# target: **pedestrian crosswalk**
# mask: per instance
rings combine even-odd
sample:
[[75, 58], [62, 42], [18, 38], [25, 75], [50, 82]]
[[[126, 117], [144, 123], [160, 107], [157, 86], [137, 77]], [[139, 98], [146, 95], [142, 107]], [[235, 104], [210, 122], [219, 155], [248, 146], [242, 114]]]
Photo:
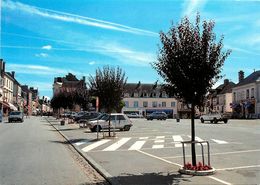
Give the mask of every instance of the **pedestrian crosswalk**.
[[[77, 147], [81, 147], [79, 148], [84, 152], [105, 151], [129, 151], [147, 149], [152, 149], [173, 148], [179, 148], [183, 147], [181, 142], [185, 140], [190, 140], [191, 136], [187, 135], [169, 135], [167, 136], [163, 136], [137, 137], [127, 137], [111, 139], [104, 139], [97, 141], [93, 141], [93, 142], [85, 140], [79, 141], [74, 143]], [[228, 144], [228, 142], [226, 141], [221, 140], [217, 139], [207, 139], [210, 143], [223, 144]], [[204, 140], [196, 136], [195, 140], [198, 141], [204, 141]], [[203, 145], [205, 144], [207, 143], [203, 143]]]

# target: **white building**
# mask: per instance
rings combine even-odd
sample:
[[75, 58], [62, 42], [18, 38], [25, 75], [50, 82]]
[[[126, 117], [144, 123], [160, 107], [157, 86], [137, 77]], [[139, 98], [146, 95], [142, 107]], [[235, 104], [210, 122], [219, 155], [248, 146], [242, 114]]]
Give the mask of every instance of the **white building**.
[[240, 70], [239, 75], [239, 83], [232, 89], [233, 99], [232, 107], [233, 109], [233, 113], [237, 114], [238, 117], [243, 117], [247, 118], [256, 117], [260, 118], [260, 71], [256, 71], [249, 75], [248, 77], [244, 78], [244, 72]]
[[148, 84], [141, 84], [140, 82], [136, 84], [134, 83], [130, 83], [126, 85], [126, 89], [124, 93], [124, 97], [123, 100], [125, 104], [125, 105], [122, 110], [122, 112], [127, 114], [130, 113], [136, 113], [140, 114], [144, 116], [153, 112], [157, 111], [161, 111], [167, 113], [169, 117], [176, 117], [177, 113], [177, 101], [174, 97], [169, 97], [167, 94], [160, 85]]

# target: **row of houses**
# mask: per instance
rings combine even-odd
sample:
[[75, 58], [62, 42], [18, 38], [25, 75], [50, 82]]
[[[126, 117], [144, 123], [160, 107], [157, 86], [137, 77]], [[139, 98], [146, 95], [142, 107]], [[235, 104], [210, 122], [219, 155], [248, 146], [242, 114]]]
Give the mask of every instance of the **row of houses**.
[[[260, 117], [260, 71], [255, 71], [244, 79], [244, 72], [240, 71], [238, 74], [238, 84], [225, 79], [223, 84], [220, 85], [215, 89], [210, 90], [205, 100], [205, 105], [202, 110], [197, 109], [196, 114], [198, 115], [211, 112], [225, 113], [229, 113], [239, 118], [247, 118]], [[163, 111], [173, 118], [177, 117], [186, 118], [190, 116], [190, 108], [179, 100], [174, 97], [167, 94], [162, 85], [156, 83], [154, 84], [144, 84], [140, 82], [136, 83], [127, 83], [123, 96], [123, 100], [125, 105], [121, 111], [127, 114], [132, 113], [137, 113], [144, 116], [156, 111]], [[70, 73], [64, 77], [58, 77], [54, 79], [53, 88], [53, 93], [54, 95], [63, 91], [73, 91], [79, 88], [86, 88], [85, 76], [80, 80], [76, 78], [76, 76]], [[93, 103], [93, 107], [95, 107], [95, 100]]]
[[42, 105], [40, 107], [39, 100], [39, 94], [38, 90], [33, 87], [29, 87], [28, 85], [23, 85], [19, 82], [18, 81], [15, 76], [15, 71], [8, 72], [5, 70], [6, 64], [3, 60], [4, 59], [0, 59], [0, 111], [2, 112], [4, 116], [8, 115], [10, 111], [13, 111], [18, 110], [30, 115], [34, 113], [35, 113], [41, 109]]

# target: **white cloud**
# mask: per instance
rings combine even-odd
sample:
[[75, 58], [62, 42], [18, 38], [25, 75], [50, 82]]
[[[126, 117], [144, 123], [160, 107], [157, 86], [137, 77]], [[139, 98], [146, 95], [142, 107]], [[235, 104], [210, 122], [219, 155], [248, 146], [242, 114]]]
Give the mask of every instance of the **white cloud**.
[[50, 45], [45, 45], [47, 46], [42, 46], [42, 49], [49, 50], [53, 49], [52, 48], [52, 46]]
[[89, 65], [93, 65], [97, 63], [95, 61], [91, 61], [90, 63], [89, 61]]
[[152, 53], [140, 52], [129, 49], [119, 45], [120, 44], [112, 43], [106, 44], [108, 43], [101, 45], [100, 44], [101, 49], [102, 49], [100, 53], [117, 59], [118, 61], [129, 64], [129, 65], [148, 66], [150, 63], [155, 61], [156, 60], [156, 56], [153, 54]]
[[186, 0], [183, 5], [184, 9], [182, 13], [182, 16], [187, 16], [189, 17], [194, 15], [198, 12], [199, 12], [201, 8], [205, 5], [206, 1], [207, 0]]
[[48, 54], [44, 53], [38, 53], [40, 54], [35, 54], [36, 57], [41, 57], [45, 58], [48, 57]]
[[71, 14], [64, 12], [57, 11], [31, 6], [19, 2], [15, 2], [8, 0], [4, 1], [3, 0], [2, 7], [5, 8], [12, 10], [19, 10], [27, 13], [36, 15], [44, 17], [62, 21], [66, 22], [70, 22], [83, 25], [97, 27], [104, 29], [114, 30], [124, 32], [143, 35], [152, 36], [158, 36], [158, 33], [147, 30], [141, 29], [136, 28], [124, 25], [106, 21], [101, 20], [88, 17]]

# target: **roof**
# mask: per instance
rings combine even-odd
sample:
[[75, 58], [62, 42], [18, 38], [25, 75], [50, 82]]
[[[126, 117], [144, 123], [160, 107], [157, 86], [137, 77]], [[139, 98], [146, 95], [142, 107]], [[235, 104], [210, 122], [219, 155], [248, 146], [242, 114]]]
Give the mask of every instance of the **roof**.
[[236, 83], [230, 82], [229, 83], [225, 85], [223, 84], [224, 85], [222, 89], [219, 93], [219, 94], [223, 94], [230, 93], [232, 92], [232, 88], [236, 85], [234, 84]]
[[251, 74], [245, 78], [235, 86], [235, 87], [244, 85], [252, 83], [255, 83], [259, 78], [260, 80], [260, 70], [256, 71]]

